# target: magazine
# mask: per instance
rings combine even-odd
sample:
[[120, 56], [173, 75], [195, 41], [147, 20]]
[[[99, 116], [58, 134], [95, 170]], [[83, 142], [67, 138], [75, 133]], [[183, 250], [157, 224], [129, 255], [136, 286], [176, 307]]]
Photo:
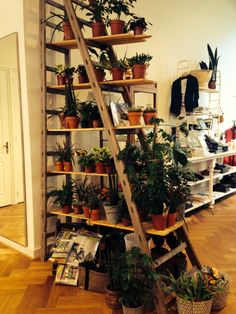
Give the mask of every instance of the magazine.
[[77, 286], [78, 282], [78, 276], [79, 272], [78, 267], [74, 267], [70, 265], [58, 265], [55, 279], [55, 283], [57, 284], [61, 284]]

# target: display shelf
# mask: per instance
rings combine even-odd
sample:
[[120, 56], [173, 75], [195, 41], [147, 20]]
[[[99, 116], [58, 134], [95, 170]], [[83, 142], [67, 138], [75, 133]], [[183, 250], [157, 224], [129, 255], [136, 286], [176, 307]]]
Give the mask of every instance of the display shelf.
[[91, 176], [102, 177], [100, 176], [106, 177], [109, 175], [106, 173], [100, 174], [93, 172], [95, 173], [90, 173], [75, 171], [62, 171], [48, 170], [47, 173], [50, 174], [61, 174], [68, 175], [66, 174], [74, 175]]
[[[46, 130], [49, 132], [83, 132], [100, 131], [105, 131], [105, 128], [101, 127], [102, 128], [85, 128], [67, 129], [60, 129], [52, 128]], [[114, 127], [114, 130], [118, 130], [141, 129], [148, 129], [153, 128], [153, 125], [131, 125], [133, 126], [128, 126]]]
[[[95, 220], [95, 221], [89, 218], [85, 218], [83, 214], [76, 214], [72, 213], [66, 214], [61, 211], [63, 210], [56, 210], [58, 209], [50, 211], [50, 214], [54, 214], [59, 216], [63, 216], [80, 219], [85, 220], [86, 220], [88, 224], [93, 225], [95, 225], [107, 227], [120, 229], [134, 232], [134, 228], [131, 226], [125, 226], [121, 223], [115, 224], [111, 224], [105, 219], [99, 220]], [[151, 223], [147, 222], [143, 222], [142, 224], [144, 229], [147, 234], [165, 236], [184, 225], [184, 221], [178, 221], [173, 227], [167, 228], [164, 230], [159, 230], [161, 231], [156, 230], [153, 228]]]
[[[155, 82], [155, 81], [147, 79], [130, 79], [128, 80], [115, 80], [117, 81], [112, 80], [99, 82], [99, 85], [105, 85], [110, 86], [123, 87], [135, 85], [143, 85], [154, 84]], [[87, 89], [91, 88], [91, 83], [84, 83], [80, 84], [76, 83], [73, 85], [74, 90], [80, 90], [78, 89], [84, 90], [82, 89]], [[63, 90], [65, 89], [65, 85], [51, 85], [47, 86], [47, 88], [48, 91], [53, 90]]]
[[236, 173], [236, 166], [232, 167], [231, 167], [229, 171], [224, 173], [220, 173], [216, 175], [213, 176], [213, 179], [219, 179], [227, 175], [229, 175], [235, 173]]
[[185, 210], [185, 213], [187, 213], [201, 207], [205, 205], [209, 205], [207, 204], [211, 203], [211, 198], [206, 198], [206, 199], [200, 202], [195, 201], [193, 202], [192, 203], [192, 207], [189, 208]]
[[236, 150], [229, 150], [226, 152], [219, 153], [213, 154], [215, 153], [211, 154], [210, 155], [210, 152], [208, 156], [194, 157], [188, 158], [188, 161], [192, 163], [198, 163], [204, 161], [209, 161], [215, 159], [223, 158], [227, 156], [229, 156], [236, 155]]
[[201, 92], [203, 92], [211, 94], [217, 94], [220, 92], [218, 90], [206, 88], [200, 87], [199, 90]]
[[209, 182], [209, 177], [207, 177], [201, 180], [199, 180], [195, 182], [189, 181], [188, 183], [191, 187], [197, 185], [201, 184], [202, 183]]
[[[87, 38], [85, 39], [88, 44], [91, 45], [95, 43], [97, 43], [105, 45], [118, 45], [127, 44], [140, 43], [144, 42], [149, 38], [151, 38], [151, 35], [141, 34], [143, 35], [135, 35], [131, 34], [127, 33], [129, 34], [123, 34], [111, 35], [95, 37]], [[78, 47], [75, 39], [73, 40], [69, 40], [57, 42], [50, 43], [50, 45], [67, 49], [78, 49]]]
[[232, 194], [236, 192], [236, 188], [230, 188], [230, 189], [229, 191], [224, 193], [225, 192], [221, 192], [215, 191], [213, 192], [214, 198], [214, 200], [217, 200], [226, 196]]

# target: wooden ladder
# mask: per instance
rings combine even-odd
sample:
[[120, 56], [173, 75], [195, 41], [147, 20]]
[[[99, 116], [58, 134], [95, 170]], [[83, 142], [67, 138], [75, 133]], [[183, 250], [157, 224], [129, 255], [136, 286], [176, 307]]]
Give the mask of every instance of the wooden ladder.
[[[64, 0], [64, 7], [67, 14], [73, 30], [77, 46], [79, 50], [88, 75], [91, 86], [102, 120], [110, 145], [111, 152], [114, 159], [115, 165], [122, 187], [129, 211], [133, 226], [139, 242], [139, 245], [143, 252], [151, 256], [144, 228], [140, 220], [136, 205], [132, 200], [132, 193], [130, 184], [127, 176], [123, 169], [125, 169], [123, 161], [117, 159], [120, 150], [115, 130], [108, 111], [102, 88], [97, 79], [95, 74], [93, 64], [90, 57], [87, 43], [83, 36], [82, 30], [74, 9], [73, 4], [74, 3], [82, 7], [86, 7], [92, 10], [92, 7], [89, 6], [78, 0]], [[179, 223], [179, 227], [175, 228], [175, 232], [181, 243], [178, 247], [155, 261], [153, 267], [158, 267], [166, 261], [184, 249], [185, 249], [193, 266], [201, 267], [200, 263], [194, 251], [187, 234], [183, 223]], [[161, 290], [159, 283], [155, 284], [155, 302], [157, 314], [167, 314], [167, 308]], [[125, 101], [131, 105], [130, 95], [127, 87], [123, 87], [120, 91]], [[144, 145], [144, 134], [142, 129], [137, 129], [136, 132], [140, 141], [141, 145]], [[114, 60], [116, 57], [114, 52], [112, 46], [106, 45], [106, 49], [108, 49], [109, 57]], [[55, 1], [49, 0], [45, 0], [48, 4], [53, 3], [55, 7]], [[46, 79], [44, 75], [43, 81], [46, 85]], [[44, 120], [43, 127], [46, 128], [46, 123]], [[45, 199], [45, 192], [43, 189], [43, 195]], [[93, 41], [88, 44], [93, 46]], [[62, 9], [62, 5], [57, 4]]]

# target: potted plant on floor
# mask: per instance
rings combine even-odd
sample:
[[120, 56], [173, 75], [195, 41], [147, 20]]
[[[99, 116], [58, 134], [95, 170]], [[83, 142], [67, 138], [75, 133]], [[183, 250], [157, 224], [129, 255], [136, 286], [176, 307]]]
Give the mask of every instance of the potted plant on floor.
[[147, 67], [149, 66], [149, 62], [152, 58], [153, 57], [148, 54], [141, 53], [141, 54], [136, 53], [136, 55], [132, 57], [127, 59], [128, 61], [129, 66], [132, 68], [133, 79], [144, 79], [146, 74]]
[[94, 155], [91, 153], [83, 155], [79, 158], [79, 163], [83, 165], [84, 165], [85, 169], [85, 172], [88, 173], [94, 173], [95, 169], [95, 164]]
[[106, 31], [104, 22], [105, 16], [106, 11], [107, 13], [107, 9], [106, 4], [107, 0], [98, 0], [93, 2], [93, 10], [90, 10], [92, 11], [85, 14], [90, 17], [92, 29], [92, 33], [93, 37], [105, 36], [105, 31]]
[[153, 286], [155, 282], [158, 278], [152, 264], [152, 259], [141, 251], [138, 247], [132, 247], [130, 250], [125, 252], [122, 257], [121, 278], [121, 301], [124, 314], [134, 313], [139, 314], [143, 314], [143, 308], [145, 303], [148, 299], [152, 298], [152, 292]]
[[88, 83], [89, 81], [89, 80], [85, 66], [83, 64], [79, 64], [75, 70], [74, 72], [78, 74], [78, 78], [79, 84]]
[[64, 152], [64, 148], [59, 142], [55, 142], [57, 143], [53, 146], [52, 145], [52, 150], [54, 154], [53, 154], [55, 169], [57, 171], [63, 171], [63, 164]]
[[151, 25], [152, 27], [152, 24], [151, 23], [146, 21], [144, 17], [139, 17], [134, 15], [131, 20], [127, 23], [127, 30], [135, 32], [134, 33], [134, 35], [142, 35], [143, 33], [144, 32], [148, 30], [148, 26]]
[[157, 112], [156, 108], [151, 107], [151, 105], [147, 105], [145, 109], [143, 111], [143, 116], [145, 124], [148, 125], [150, 124], [150, 120], [153, 118], [156, 118], [156, 110]]
[[105, 168], [105, 163], [109, 160], [111, 159], [111, 154], [108, 148], [107, 147], [103, 147], [99, 148], [97, 147], [93, 147], [91, 151], [94, 156], [95, 163], [96, 169], [96, 173], [101, 174], [102, 174], [106, 173]]
[[111, 34], [113, 35], [120, 34], [124, 33], [125, 27], [125, 21], [121, 20], [121, 16], [131, 16], [134, 14], [130, 13], [130, 8], [133, 8], [133, 2], [136, 2], [136, 0], [107, 0], [108, 6], [108, 14], [110, 15], [115, 14], [117, 18], [110, 20], [107, 18], [108, 23], [110, 24], [111, 30]]
[[120, 220], [121, 218], [122, 202], [120, 202], [121, 198], [120, 197], [120, 192], [118, 186], [118, 178], [117, 174], [108, 174], [109, 184], [108, 199], [109, 200], [103, 203], [107, 221], [111, 224], [116, 224], [121, 221]]
[[54, 190], [47, 193], [47, 196], [55, 196], [55, 200], [54, 201], [56, 205], [62, 208], [62, 212], [65, 213], [70, 213], [72, 210], [73, 191], [73, 186], [72, 182], [64, 183], [63, 181], [62, 189], [60, 190]]
[[140, 125], [141, 123], [141, 118], [143, 113], [142, 112], [142, 108], [140, 107], [132, 107], [128, 108], [128, 119], [130, 123], [130, 125]]

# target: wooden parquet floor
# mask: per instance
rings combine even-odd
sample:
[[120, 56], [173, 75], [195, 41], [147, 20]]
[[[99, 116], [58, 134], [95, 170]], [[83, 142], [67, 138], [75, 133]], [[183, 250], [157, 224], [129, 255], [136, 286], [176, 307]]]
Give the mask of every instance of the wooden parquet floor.
[[[33, 261], [9, 248], [0, 244], [0, 314], [110, 314], [113, 312], [107, 308], [104, 301], [104, 295], [96, 293], [83, 291], [76, 287], [60, 286], [53, 285], [53, 278], [51, 274], [51, 264], [47, 262]], [[189, 226], [190, 237], [197, 253], [202, 263], [216, 267], [226, 272], [232, 277], [231, 292], [229, 296], [227, 307], [219, 313], [226, 314], [236, 314], [236, 239], [236, 195], [222, 201], [215, 205], [213, 216], [209, 210], [204, 209], [192, 216], [192, 220]]]

